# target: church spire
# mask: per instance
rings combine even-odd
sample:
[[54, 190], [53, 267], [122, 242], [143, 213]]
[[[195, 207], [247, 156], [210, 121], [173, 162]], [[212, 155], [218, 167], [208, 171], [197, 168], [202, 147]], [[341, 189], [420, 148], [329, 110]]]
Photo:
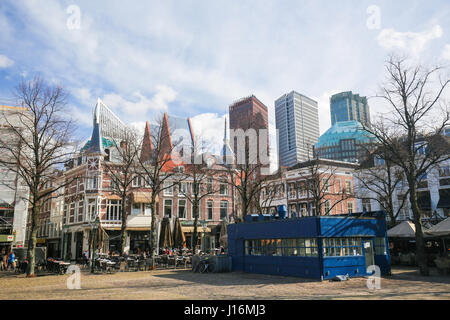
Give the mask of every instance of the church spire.
[[153, 146], [152, 142], [150, 128], [149, 123], [147, 120], [146, 124], [143, 141], [142, 144], [141, 154], [140, 158], [142, 163], [144, 163], [150, 160], [151, 160], [152, 156]]
[[97, 116], [97, 106], [94, 112], [93, 125], [93, 130], [90, 141], [90, 146], [87, 151], [87, 153], [103, 153], [103, 149], [101, 132], [99, 122], [99, 120]]

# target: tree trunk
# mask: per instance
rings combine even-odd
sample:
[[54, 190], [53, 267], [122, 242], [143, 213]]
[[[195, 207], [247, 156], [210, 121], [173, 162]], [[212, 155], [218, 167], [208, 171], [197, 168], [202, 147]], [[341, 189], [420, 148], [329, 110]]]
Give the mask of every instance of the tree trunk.
[[151, 211], [152, 211], [151, 216], [151, 220], [150, 241], [150, 253], [152, 258], [154, 258], [157, 254], [156, 249], [157, 245], [156, 221], [158, 211], [157, 206], [156, 198], [153, 194], [152, 196], [151, 203]]
[[123, 255], [125, 254], [125, 250], [127, 237], [127, 233], [126, 229], [127, 225], [127, 215], [128, 217], [126, 210], [126, 196], [124, 197], [122, 197], [122, 216], [121, 235], [121, 254]]
[[27, 271], [27, 277], [35, 277], [35, 251], [37, 239], [37, 230], [39, 206], [38, 208], [36, 204], [33, 204], [33, 207], [31, 213], [32, 214], [31, 221], [30, 238], [28, 242], [27, 258], [28, 262]]
[[195, 200], [194, 203], [193, 208], [194, 220], [194, 224], [193, 237], [192, 248], [194, 251], [195, 254], [195, 249], [198, 243], [198, 227], [197, 229], [198, 223], [198, 205]]
[[414, 181], [413, 183], [410, 183], [410, 202], [413, 215], [414, 224], [416, 229], [415, 233], [416, 243], [416, 253], [417, 261], [421, 275], [425, 276], [429, 276], [429, 270], [427, 265], [427, 261], [426, 257], [424, 239], [422, 225], [421, 217], [421, 213], [417, 203], [416, 189]]

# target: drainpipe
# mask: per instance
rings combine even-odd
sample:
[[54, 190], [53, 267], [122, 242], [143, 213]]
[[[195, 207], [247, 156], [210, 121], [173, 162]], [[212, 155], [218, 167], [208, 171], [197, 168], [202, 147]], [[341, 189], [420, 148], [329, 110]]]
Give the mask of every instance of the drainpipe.
[[315, 217], [316, 221], [317, 243], [318, 255], [320, 268], [321, 280], [322, 282], [324, 278], [324, 272], [323, 253], [323, 244], [321, 230], [320, 220], [320, 216], [317, 216]]

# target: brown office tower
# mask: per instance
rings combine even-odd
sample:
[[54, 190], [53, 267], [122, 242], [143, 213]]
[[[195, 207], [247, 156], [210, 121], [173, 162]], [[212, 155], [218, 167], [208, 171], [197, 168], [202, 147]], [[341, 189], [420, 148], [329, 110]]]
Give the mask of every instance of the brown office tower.
[[[255, 129], [257, 137], [257, 163], [262, 165], [264, 167], [270, 167], [270, 163], [268, 163], [269, 155], [269, 145], [268, 122], [268, 108], [259, 100], [253, 95], [252, 96], [246, 97], [239, 100], [230, 105], [229, 110], [230, 128], [231, 130], [242, 129], [248, 134], [247, 129]], [[230, 135], [230, 140], [236, 157], [238, 158], [239, 154], [237, 148], [238, 147], [237, 138]], [[260, 154], [259, 149], [261, 145], [261, 139], [267, 139], [267, 147], [265, 152]], [[246, 144], [250, 143], [250, 147], [255, 147], [247, 135]], [[260, 131], [260, 129], [266, 129], [266, 133]], [[264, 154], [265, 159], [260, 158], [262, 154]]]

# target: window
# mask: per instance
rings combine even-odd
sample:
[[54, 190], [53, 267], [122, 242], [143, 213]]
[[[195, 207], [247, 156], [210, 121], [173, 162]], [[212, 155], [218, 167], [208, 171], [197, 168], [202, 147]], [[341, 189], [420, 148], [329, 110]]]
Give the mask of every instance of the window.
[[181, 182], [183, 183], [180, 183], [179, 187], [179, 191], [178, 195], [181, 196], [185, 196], [186, 193], [187, 195], [187, 184], [185, 182]]
[[121, 209], [122, 201], [120, 200], [108, 200], [107, 203], [107, 207], [106, 220], [109, 221], [121, 221], [121, 213], [122, 207]]
[[212, 200], [208, 200], [207, 203], [207, 219], [209, 220], [213, 220], [213, 202]]
[[228, 207], [228, 201], [221, 201], [220, 204], [220, 218], [221, 220], [226, 218], [227, 217]]
[[329, 213], [331, 206], [330, 200], [326, 200], [324, 203], [324, 213], [325, 215]]
[[164, 182], [164, 189], [165, 187], [164, 194], [166, 196], [172, 196], [173, 194], [173, 184], [170, 182]]
[[375, 255], [387, 255], [386, 249], [386, 245], [385, 238], [380, 237], [376, 237], [378, 238], [375, 238]]
[[207, 193], [212, 193], [213, 191], [213, 179], [210, 177], [208, 177], [207, 180]]
[[88, 199], [87, 202], [87, 207], [85, 221], [94, 221], [96, 217], [95, 206], [96, 200], [94, 199]]
[[135, 176], [132, 181], [132, 187], [140, 187], [141, 185], [141, 177], [139, 176]]
[[99, 175], [95, 175], [97, 176], [92, 176], [87, 178], [87, 190], [93, 190], [100, 189], [101, 181], [101, 176]]
[[362, 203], [363, 211], [368, 212], [372, 211], [371, 208], [371, 200], [366, 198], [364, 199], [362, 199]]
[[352, 189], [352, 182], [350, 181], [345, 181], [345, 192], [349, 194], [351, 194], [353, 192]]
[[335, 188], [335, 192], [338, 193], [342, 192], [341, 191], [341, 184], [340, 180], [335, 180], [335, 185], [334, 183]]
[[172, 200], [170, 199], [165, 199], [164, 202], [164, 217], [168, 217], [171, 218], [172, 216]]
[[228, 195], [228, 186], [227, 182], [223, 182], [223, 180], [220, 184], [220, 195]]
[[247, 240], [245, 242], [245, 254], [255, 256], [288, 256], [311, 257], [317, 257], [318, 255], [317, 239], [311, 238], [299, 238], [295, 239], [269, 239]]
[[349, 214], [353, 213], [353, 202], [347, 202], [347, 210]]
[[75, 219], [75, 202], [73, 202], [70, 204], [69, 213], [69, 223], [73, 223]]
[[329, 179], [325, 178], [323, 178], [322, 181], [323, 188], [324, 192], [330, 192], [330, 190]]
[[82, 200], [78, 202], [78, 213], [77, 222], [82, 222], [83, 220], [84, 205], [84, 201]]
[[64, 205], [63, 218], [63, 223], [64, 225], [67, 224], [68, 220], [68, 205], [66, 204]]
[[140, 215], [142, 213], [141, 210], [142, 206], [141, 205], [143, 204], [139, 203], [133, 203], [132, 210], [132, 214], [135, 215]]
[[144, 215], [148, 216], [152, 214], [151, 205], [149, 204], [144, 204], [145, 209], [144, 210]]
[[182, 219], [185, 219], [186, 217], [186, 200], [184, 199], [179, 199], [178, 202], [178, 217]]
[[119, 191], [120, 189], [120, 182], [118, 178], [114, 176], [112, 176], [111, 179], [111, 189], [114, 190]]
[[289, 198], [291, 199], [295, 199], [296, 197], [296, 188], [295, 183], [292, 183], [288, 185], [289, 191]]
[[322, 238], [323, 250], [323, 257], [346, 256], [358, 256], [362, 255], [362, 243], [360, 238]]
[[191, 183], [192, 193], [193, 194], [197, 194], [198, 196], [201, 192], [200, 185], [200, 183], [196, 182], [198, 183]]

